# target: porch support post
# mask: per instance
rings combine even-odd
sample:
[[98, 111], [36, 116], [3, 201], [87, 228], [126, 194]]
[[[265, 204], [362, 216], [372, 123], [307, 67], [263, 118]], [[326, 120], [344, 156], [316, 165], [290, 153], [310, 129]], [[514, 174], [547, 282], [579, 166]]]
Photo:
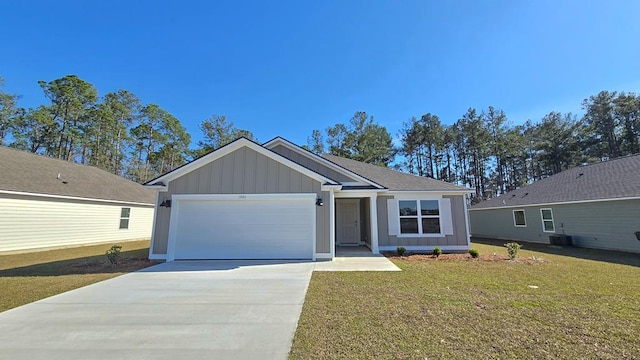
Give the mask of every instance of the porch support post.
[[333, 260], [335, 257], [336, 244], [335, 233], [335, 195], [333, 189], [329, 190], [330, 199], [329, 197], [330, 217], [329, 221], [330, 225], [330, 232], [329, 236], [330, 238], [330, 247], [331, 259]]
[[378, 224], [377, 209], [377, 194], [369, 196], [370, 202], [369, 200], [370, 210], [370, 221], [369, 221], [371, 228], [371, 236], [372, 254], [379, 254], [378, 235], [378, 229], [377, 222]]

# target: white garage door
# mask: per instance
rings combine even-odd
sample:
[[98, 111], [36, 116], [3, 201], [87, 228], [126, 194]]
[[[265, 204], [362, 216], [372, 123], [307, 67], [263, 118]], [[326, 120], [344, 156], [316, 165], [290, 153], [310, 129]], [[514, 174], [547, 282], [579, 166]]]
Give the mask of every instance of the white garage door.
[[315, 195], [283, 197], [284, 196], [248, 195], [241, 198], [237, 195], [233, 197], [224, 196], [211, 198], [177, 198], [173, 210], [177, 212], [172, 219], [171, 228], [175, 259], [312, 259], [315, 239]]

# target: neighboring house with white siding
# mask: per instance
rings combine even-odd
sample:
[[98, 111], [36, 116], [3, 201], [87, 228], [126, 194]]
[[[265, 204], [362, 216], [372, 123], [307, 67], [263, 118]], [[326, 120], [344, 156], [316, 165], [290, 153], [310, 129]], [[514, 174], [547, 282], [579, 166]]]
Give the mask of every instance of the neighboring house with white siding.
[[154, 193], [141, 185], [97, 168], [51, 158], [14, 149], [0, 146], [0, 252], [31, 250], [150, 238], [152, 229], [154, 209]]
[[542, 243], [550, 243], [549, 236], [565, 235], [571, 237], [574, 246], [634, 252], [640, 253], [640, 154], [623, 157], [589, 165], [575, 167], [489, 200], [478, 203], [469, 209], [471, 236]]

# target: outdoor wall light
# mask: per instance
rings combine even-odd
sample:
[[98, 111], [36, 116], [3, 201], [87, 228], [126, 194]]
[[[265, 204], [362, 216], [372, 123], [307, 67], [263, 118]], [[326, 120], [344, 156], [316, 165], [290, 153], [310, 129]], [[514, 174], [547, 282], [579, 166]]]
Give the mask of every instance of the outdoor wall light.
[[316, 201], [316, 206], [322, 206], [324, 205], [323, 202], [322, 198], [317, 198]]
[[171, 201], [170, 199], [166, 199], [162, 201], [159, 206], [161, 207], [165, 207], [170, 208], [171, 206]]

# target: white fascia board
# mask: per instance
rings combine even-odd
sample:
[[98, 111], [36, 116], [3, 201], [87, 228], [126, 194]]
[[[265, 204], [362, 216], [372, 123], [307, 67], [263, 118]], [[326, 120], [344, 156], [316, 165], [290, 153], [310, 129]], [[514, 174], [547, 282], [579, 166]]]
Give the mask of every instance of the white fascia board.
[[168, 191], [168, 186], [164, 185], [142, 185], [146, 188], [151, 190], [155, 190], [160, 192], [164, 192]]
[[286, 158], [251, 141], [244, 138], [241, 138], [222, 147], [175, 170], [153, 180], [155, 182], [161, 182], [168, 183], [173, 180], [206, 165], [242, 147], [247, 147], [273, 160], [283, 164], [309, 177], [324, 183], [338, 184], [337, 182], [300, 165]]
[[321, 191], [328, 191], [332, 192], [335, 191], [339, 191], [342, 189], [342, 185], [324, 184], [322, 185], [321, 186]]
[[71, 196], [59, 195], [48, 194], [34, 193], [4, 190], [0, 190], [0, 194], [5, 194], [14, 195], [35, 197], [50, 198], [61, 199], [74, 200], [94, 202], [99, 202], [117, 204], [122, 204], [135, 205], [149, 207], [154, 207], [154, 203], [145, 203], [126, 201], [89, 198]]
[[542, 203], [522, 205], [508, 205], [491, 207], [475, 209], [468, 209], [468, 211], [494, 210], [496, 209], [519, 208], [537, 207], [544, 206], [562, 205], [571, 204], [579, 204], [586, 203], [605, 202], [615, 201], [634, 200], [640, 200], [640, 197], [636, 196], [634, 197], [612, 198], [585, 200], [568, 201], [560, 202]]
[[347, 169], [317, 155], [311, 152], [305, 151], [298, 146], [292, 143], [287, 140], [280, 137], [277, 137], [262, 145], [269, 149], [278, 145], [282, 145], [297, 153], [301, 155], [309, 158], [331, 168], [340, 173], [346, 176], [358, 179], [358, 180], [362, 181], [362, 184], [375, 186], [377, 188], [383, 189], [383, 186], [365, 178]]
[[398, 197], [419, 196], [446, 196], [444, 195], [453, 196], [461, 196], [474, 191], [459, 190], [461, 191], [449, 191], [451, 190], [443, 191], [403, 191], [391, 190], [393, 191], [388, 191], [387, 195], [393, 195]]
[[342, 182], [340, 183], [344, 186], [363, 186], [370, 185], [372, 184], [361, 182]]
[[380, 195], [380, 194], [385, 192], [386, 190], [382, 189], [378, 190], [373, 189], [370, 189], [366, 190], [355, 190], [343, 191], [335, 192], [335, 198], [358, 198], [376, 196]]

